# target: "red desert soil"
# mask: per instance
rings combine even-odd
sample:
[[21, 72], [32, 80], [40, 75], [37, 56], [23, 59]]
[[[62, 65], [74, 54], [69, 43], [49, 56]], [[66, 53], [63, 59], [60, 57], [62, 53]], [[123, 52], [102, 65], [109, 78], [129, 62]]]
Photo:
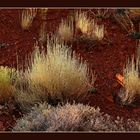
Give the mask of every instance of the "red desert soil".
[[[95, 83], [95, 87], [97, 88], [98, 92], [95, 94], [91, 94], [89, 98], [84, 101], [92, 106], [99, 106], [102, 112], [109, 114], [114, 117], [118, 116], [123, 117], [126, 119], [129, 118], [138, 119], [140, 115], [140, 108], [127, 108], [116, 104], [113, 100], [112, 93], [117, 92], [121, 87], [116, 80], [115, 74], [119, 73], [122, 74], [122, 70], [127, 58], [131, 57], [135, 52], [136, 48], [135, 41], [129, 37], [125, 31], [123, 31], [121, 27], [111, 19], [108, 19], [103, 22], [106, 26], [108, 38], [112, 41], [112, 45], [108, 46], [105, 42], [92, 48], [88, 52], [86, 49], [86, 45], [81, 44], [73, 46], [73, 49], [85, 59], [89, 62], [91, 66], [97, 75], [97, 79]], [[21, 10], [9, 9], [1, 9], [0, 12], [0, 43], [4, 43], [8, 45], [0, 49], [0, 65], [8, 66], [12, 67], [16, 67], [18, 63], [20, 69], [26, 63], [26, 59], [28, 55], [33, 51], [34, 44], [38, 38], [38, 35], [41, 21], [38, 15], [35, 19], [29, 31], [23, 31], [20, 26], [20, 20]], [[49, 10], [47, 18], [47, 32], [54, 32], [61, 20], [61, 18], [65, 18], [71, 10], [63, 9], [56, 9], [54, 10]], [[2, 114], [4, 115], [0, 115], [0, 130], [9, 130], [11, 126], [15, 121], [13, 115], [6, 115]], [[17, 61], [18, 57], [18, 62]]]

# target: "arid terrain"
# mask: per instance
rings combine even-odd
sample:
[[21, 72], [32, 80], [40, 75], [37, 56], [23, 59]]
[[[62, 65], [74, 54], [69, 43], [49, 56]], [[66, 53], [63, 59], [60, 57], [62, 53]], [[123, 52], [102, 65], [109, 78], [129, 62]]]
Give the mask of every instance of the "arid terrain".
[[[88, 62], [93, 71], [95, 71], [97, 78], [95, 82], [95, 87], [97, 91], [96, 93], [89, 93], [88, 97], [86, 97], [82, 102], [95, 107], [100, 107], [101, 111], [110, 115], [114, 118], [118, 116], [123, 117], [125, 120], [130, 118], [131, 119], [139, 120], [140, 112], [140, 107], [139, 103], [136, 107], [123, 106], [117, 103], [113, 97], [114, 94], [117, 94], [122, 86], [117, 82], [116, 77], [116, 73], [123, 74], [123, 68], [126, 63], [128, 58], [130, 58], [135, 54], [137, 47], [136, 40], [129, 36], [127, 32], [118, 24], [112, 16], [111, 17], [99, 21], [104, 24], [106, 30], [105, 33], [105, 39], [103, 39], [101, 43], [99, 43], [94, 46], [89, 48], [90, 44], [89, 43], [89, 47], [86, 43], [73, 43], [72, 49], [76, 51], [76, 54], [82, 56], [82, 58]], [[22, 30], [20, 23], [20, 16], [23, 9], [0, 9], [0, 65], [22, 69], [23, 67], [26, 69], [26, 64], [27, 59], [30, 55], [34, 49], [34, 45], [37, 40], [39, 36], [40, 24], [42, 21], [38, 15], [35, 18], [29, 30], [27, 31]], [[18, 107], [12, 108], [14, 102], [12, 98], [6, 103], [7, 111], [1, 107], [5, 104], [2, 102], [0, 107], [0, 129], [5, 131], [10, 130], [14, 126], [16, 119], [20, 118], [22, 115], [18, 109]], [[62, 18], [66, 18], [73, 9], [49, 9], [47, 13], [46, 25], [47, 25], [46, 29], [47, 33], [54, 33], [60, 22]], [[137, 22], [135, 25], [137, 29], [138, 27]], [[91, 13], [91, 17], [93, 16]]]

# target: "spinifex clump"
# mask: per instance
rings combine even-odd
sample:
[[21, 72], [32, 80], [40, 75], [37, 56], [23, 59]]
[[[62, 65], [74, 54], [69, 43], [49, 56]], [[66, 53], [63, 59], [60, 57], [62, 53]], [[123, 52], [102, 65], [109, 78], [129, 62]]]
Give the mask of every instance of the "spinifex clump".
[[[47, 47], [47, 55], [44, 51], [40, 52], [37, 48], [32, 55], [32, 58], [30, 67], [25, 71], [24, 76], [28, 84], [27, 89], [29, 90], [23, 89], [23, 88], [22, 84], [17, 95], [17, 99], [19, 103], [26, 106], [27, 101], [32, 104], [40, 99], [39, 96], [46, 100], [46, 101], [51, 103], [51, 104], [59, 102], [66, 102], [69, 100], [79, 100], [84, 97], [85, 97], [87, 92], [91, 85], [92, 87], [93, 85], [95, 80], [95, 76], [91, 74], [87, 63], [83, 61], [76, 57], [76, 55], [71, 49], [66, 46], [62, 44], [58, 44], [57, 41], [52, 41], [48, 40]], [[26, 99], [29, 95], [30, 100]], [[34, 101], [31, 100], [33, 99]]]

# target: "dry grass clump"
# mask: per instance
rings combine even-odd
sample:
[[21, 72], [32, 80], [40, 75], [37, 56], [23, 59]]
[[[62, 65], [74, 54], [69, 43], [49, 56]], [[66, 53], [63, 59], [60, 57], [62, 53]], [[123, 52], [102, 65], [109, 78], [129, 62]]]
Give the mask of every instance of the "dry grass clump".
[[88, 64], [85, 62], [81, 61], [76, 57], [75, 53], [72, 53], [71, 49], [66, 46], [65, 45], [51, 42], [52, 43], [48, 43], [47, 48], [47, 53], [46, 55], [44, 51], [40, 52], [39, 49], [36, 49], [32, 56], [31, 65], [24, 73], [25, 81], [21, 86], [17, 86], [19, 90], [20, 94], [16, 94], [16, 98], [17, 98], [19, 103], [22, 102], [22, 106], [27, 105], [27, 102], [32, 105], [32, 103], [37, 102], [39, 101], [37, 100], [45, 100], [51, 103], [51, 104], [59, 102], [65, 102], [68, 100], [79, 100], [84, 97], [85, 97], [87, 92], [91, 87], [89, 86], [93, 86], [96, 77], [89, 72]]
[[48, 12], [48, 8], [41, 8], [40, 10], [39, 8], [40, 15], [42, 20], [46, 20], [47, 12]]
[[105, 28], [104, 30], [104, 25], [98, 25], [95, 20], [96, 19], [90, 19], [87, 14], [88, 13], [77, 12], [75, 18], [76, 23], [76, 27], [78, 30], [79, 28], [81, 32], [82, 32], [84, 36], [88, 38], [92, 38], [94, 40], [99, 41], [103, 39], [104, 38], [104, 34]]
[[23, 116], [21, 119], [17, 120], [15, 127], [14, 126], [13, 131], [45, 131], [46, 129], [47, 128], [43, 125], [44, 123], [45, 121], [46, 123], [46, 117], [48, 113], [50, 113], [51, 110], [52, 112], [53, 107], [45, 103], [41, 104], [39, 104], [30, 109], [30, 113], [27, 113], [29, 114]]
[[130, 104], [134, 101], [137, 96], [140, 96], [140, 85], [139, 70], [139, 61], [138, 57], [135, 63], [134, 58], [132, 58], [132, 60], [127, 63], [123, 71], [124, 81], [125, 81], [124, 86], [124, 91], [125, 89], [124, 93], [121, 94], [121, 98], [123, 103], [126, 104]]
[[69, 42], [73, 41], [74, 35], [74, 25], [72, 17], [71, 19], [67, 20], [62, 20], [58, 28], [57, 34], [60, 40], [67, 43], [68, 42]]
[[44, 101], [48, 101], [48, 94], [47, 89], [40, 84], [40, 85], [35, 84], [28, 76], [28, 70], [24, 71], [26, 72], [20, 71], [18, 74], [18, 78], [17, 78], [15, 83], [14, 85], [16, 89], [15, 94], [14, 93], [15, 100], [19, 106], [21, 108], [22, 112], [29, 112], [32, 107], [39, 102]]
[[0, 69], [0, 101], [4, 100], [12, 96], [13, 96], [15, 90], [14, 86], [13, 86], [16, 74], [16, 70], [11, 68], [1, 66]]
[[108, 115], [100, 112], [100, 109], [98, 108], [91, 107], [87, 105], [79, 104], [70, 104], [68, 103], [62, 106], [60, 105], [55, 108], [50, 106], [46, 104], [40, 104], [40, 105], [33, 108], [31, 112], [26, 115], [22, 118], [18, 120], [14, 128], [13, 127], [13, 131], [45, 131], [49, 132], [62, 131], [93, 131], [91, 132], [100, 131], [118, 131], [122, 132], [129, 131], [140, 131], [140, 125], [139, 121], [134, 121], [129, 119], [126, 121], [119, 117], [118, 116], [116, 120], [114, 120]]
[[47, 33], [46, 26], [46, 22], [42, 22], [40, 27], [39, 38], [39, 42], [41, 46], [45, 45], [47, 42]]
[[21, 26], [23, 30], [28, 30], [32, 23], [34, 18], [35, 18], [35, 17], [37, 13], [37, 9], [35, 8], [27, 8], [29, 9], [24, 9], [22, 10], [21, 21]]

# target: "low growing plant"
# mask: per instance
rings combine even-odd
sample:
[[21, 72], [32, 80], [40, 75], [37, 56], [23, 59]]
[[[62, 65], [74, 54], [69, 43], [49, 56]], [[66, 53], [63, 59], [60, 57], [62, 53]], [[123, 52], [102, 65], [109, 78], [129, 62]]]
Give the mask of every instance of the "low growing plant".
[[40, 105], [33, 108], [31, 112], [26, 115], [23, 116], [23, 118], [19, 119], [13, 129], [13, 131], [35, 131], [56, 132], [56, 131], [63, 132], [77, 131], [96, 132], [117, 132], [136, 131], [140, 131], [140, 122], [129, 119], [125, 121], [124, 122], [123, 118], [118, 117], [114, 120], [112, 117], [107, 114], [102, 113], [99, 108], [95, 108], [87, 105], [79, 104], [70, 104], [68, 103], [64, 105], [60, 105], [55, 108], [50, 106], [50, 105], [43, 103], [45, 104], [40, 104]]
[[[47, 46], [47, 55], [44, 51], [40, 52], [37, 48], [32, 55], [31, 64], [28, 69], [24, 72], [25, 82], [25, 83], [20, 84], [18, 90], [20, 94], [16, 94], [16, 99], [18, 99], [18, 102], [21, 103], [26, 106], [28, 101], [32, 104], [31, 105], [39, 100], [45, 100], [50, 103], [52, 104], [56, 104], [59, 102], [66, 102], [69, 100], [73, 101], [74, 100], [80, 101], [81, 100], [87, 95], [88, 89], [92, 87], [94, 84], [95, 79], [95, 75], [91, 73], [87, 63], [79, 59], [76, 55], [71, 49], [66, 46], [62, 44], [59, 44], [56, 42], [51, 41]], [[24, 103], [23, 101], [25, 95], [25, 98]]]
[[35, 8], [26, 8], [28, 9], [24, 9], [22, 10], [21, 19], [21, 26], [23, 30], [28, 30], [31, 25], [33, 21], [36, 16], [37, 12], [37, 9]]
[[139, 59], [137, 58], [135, 62], [134, 58], [132, 58], [126, 65], [123, 71], [124, 81], [124, 90], [121, 90], [120, 96], [122, 101], [122, 103], [127, 105], [133, 103], [137, 96], [140, 96], [140, 85], [139, 70]]
[[103, 24], [99, 25], [100, 24], [97, 24], [95, 19], [91, 19], [87, 14], [88, 13], [82, 12], [77, 12], [75, 16], [76, 28], [82, 32], [84, 37], [88, 39], [92, 39], [94, 41], [101, 41], [104, 37], [105, 29]]

